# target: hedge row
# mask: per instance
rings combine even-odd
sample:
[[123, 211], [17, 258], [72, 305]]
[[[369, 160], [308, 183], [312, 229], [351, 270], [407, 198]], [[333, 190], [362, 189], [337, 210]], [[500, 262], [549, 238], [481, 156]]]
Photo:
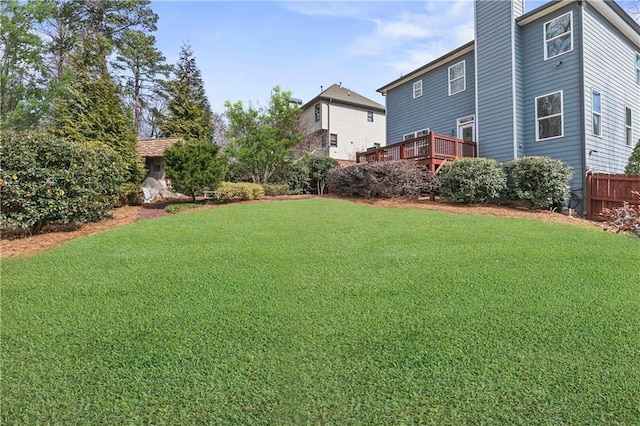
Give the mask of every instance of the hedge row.
[[521, 202], [528, 205], [532, 208], [548, 208], [555, 205], [562, 205], [569, 195], [569, 184], [572, 174], [572, 169], [561, 162], [547, 157], [524, 157], [501, 164], [494, 160], [483, 158], [465, 158], [456, 160], [444, 165], [440, 174], [441, 188], [441, 195], [455, 202], [466, 203], [483, 203], [493, 199], [501, 199]]
[[328, 187], [331, 192], [339, 195], [373, 197], [416, 197], [423, 194], [435, 193], [439, 187], [438, 178], [429, 172], [425, 166], [412, 161], [401, 160], [387, 162], [365, 163], [343, 168], [337, 168], [330, 171], [328, 177]]
[[215, 197], [219, 200], [223, 202], [244, 201], [258, 199], [265, 195], [265, 190], [262, 185], [250, 183], [222, 182], [217, 188], [215, 192]]

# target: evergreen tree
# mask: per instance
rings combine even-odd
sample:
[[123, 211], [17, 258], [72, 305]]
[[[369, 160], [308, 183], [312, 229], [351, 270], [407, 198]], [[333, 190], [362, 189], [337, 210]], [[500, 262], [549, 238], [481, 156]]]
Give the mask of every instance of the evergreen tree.
[[197, 66], [195, 56], [189, 45], [182, 45], [179, 60], [174, 71], [175, 77], [166, 83], [166, 92], [168, 97], [167, 114], [168, 115], [160, 127], [162, 133], [166, 136], [180, 136], [186, 139], [202, 140], [212, 143], [213, 139], [212, 111], [204, 89], [204, 85], [200, 71]]
[[192, 140], [185, 143], [178, 142], [165, 150], [164, 159], [167, 177], [170, 179], [172, 188], [179, 192], [191, 196], [195, 202], [197, 194], [207, 190], [212, 191], [216, 189], [225, 175], [227, 166], [226, 159], [218, 156], [219, 147], [208, 141], [200, 140]]
[[[63, 90], [55, 105], [53, 132], [66, 139], [83, 143], [102, 143], [114, 149], [123, 159], [127, 165], [128, 175], [124, 179], [129, 182], [139, 182], [142, 177], [141, 163], [136, 151], [136, 139], [131, 127], [131, 122], [124, 110], [118, 96], [118, 87], [110, 77], [105, 59], [99, 56], [81, 54], [70, 59], [75, 73], [62, 83]], [[88, 44], [101, 42], [95, 38], [87, 37], [83, 40], [86, 45], [82, 52], [91, 52], [94, 48]]]
[[636, 145], [632, 152], [627, 165], [625, 169], [625, 174], [636, 174], [640, 175], [640, 141], [639, 139]]
[[164, 63], [166, 58], [155, 46], [155, 36], [148, 35], [141, 31], [125, 30], [120, 41], [119, 53], [113, 67], [127, 73], [122, 76], [125, 80], [125, 93], [130, 102], [133, 113], [133, 129], [136, 135], [140, 135], [141, 126], [143, 118], [143, 112], [149, 105], [160, 90], [158, 75], [168, 77], [171, 67]]

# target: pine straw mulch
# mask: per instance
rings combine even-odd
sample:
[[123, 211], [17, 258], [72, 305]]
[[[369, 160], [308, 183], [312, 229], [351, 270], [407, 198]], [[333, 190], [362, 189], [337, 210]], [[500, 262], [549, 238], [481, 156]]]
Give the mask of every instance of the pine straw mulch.
[[[79, 226], [69, 226], [58, 228], [46, 233], [22, 238], [10, 239], [3, 235], [0, 241], [0, 257], [5, 258], [28, 255], [38, 253], [62, 244], [73, 239], [98, 233], [103, 231], [135, 222], [139, 220], [163, 216], [167, 214], [164, 208], [168, 203], [160, 203], [143, 207], [139, 206], [127, 206], [118, 208], [114, 210], [112, 217], [95, 223], [90, 223]], [[574, 225], [603, 228], [603, 224], [576, 217], [572, 217], [549, 211], [535, 210], [514, 206], [486, 205], [457, 205], [438, 199], [433, 201], [426, 198], [417, 200], [395, 199], [370, 199], [342, 197], [335, 197], [360, 204], [384, 207], [433, 210], [456, 214], [477, 214], [513, 218], [527, 218], [539, 220], [566, 223]], [[290, 196], [268, 197], [261, 200], [247, 201], [242, 203], [251, 204], [272, 201], [310, 198], [315, 196], [301, 195], [303, 196]], [[188, 212], [221, 207], [225, 205], [203, 205], [202, 207], [186, 210]]]

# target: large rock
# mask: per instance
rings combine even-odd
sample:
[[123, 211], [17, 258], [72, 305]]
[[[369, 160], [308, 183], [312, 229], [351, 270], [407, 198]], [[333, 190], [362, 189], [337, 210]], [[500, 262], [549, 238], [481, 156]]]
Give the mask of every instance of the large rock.
[[148, 203], [179, 197], [179, 195], [168, 188], [165, 181], [157, 179], [153, 177], [149, 176], [144, 180], [142, 184], [143, 200], [144, 203]]

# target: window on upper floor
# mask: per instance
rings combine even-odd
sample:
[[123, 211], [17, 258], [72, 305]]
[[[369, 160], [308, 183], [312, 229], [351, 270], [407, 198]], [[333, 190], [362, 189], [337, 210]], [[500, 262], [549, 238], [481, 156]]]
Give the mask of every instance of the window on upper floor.
[[545, 44], [544, 49], [544, 59], [547, 60], [563, 54], [573, 50], [572, 23], [572, 12], [569, 12], [543, 24], [544, 26], [544, 40]]
[[563, 107], [562, 103], [563, 93], [564, 92], [560, 91], [535, 98], [536, 124], [536, 140], [538, 141], [556, 138], [563, 136]]
[[338, 143], [337, 134], [330, 134], [330, 147], [337, 147], [338, 145]]
[[636, 79], [638, 84], [640, 84], [640, 53], [636, 52]]
[[453, 65], [448, 68], [449, 82], [449, 96], [450, 96], [463, 91], [466, 89], [465, 64], [464, 60]]
[[367, 111], [367, 121], [369, 122], [373, 122], [374, 120], [374, 116], [373, 111]]
[[632, 112], [631, 108], [627, 107], [625, 107], [625, 141], [627, 146], [632, 146], [633, 142], [633, 137], [632, 116]]
[[592, 93], [592, 134], [598, 136], [602, 136], [602, 112], [601, 95], [599, 91], [593, 90]]
[[315, 107], [315, 122], [319, 122], [320, 121], [321, 113], [321, 109], [320, 104], [316, 104]]
[[421, 96], [422, 96], [422, 80], [420, 80], [413, 83], [413, 98], [417, 98]]

